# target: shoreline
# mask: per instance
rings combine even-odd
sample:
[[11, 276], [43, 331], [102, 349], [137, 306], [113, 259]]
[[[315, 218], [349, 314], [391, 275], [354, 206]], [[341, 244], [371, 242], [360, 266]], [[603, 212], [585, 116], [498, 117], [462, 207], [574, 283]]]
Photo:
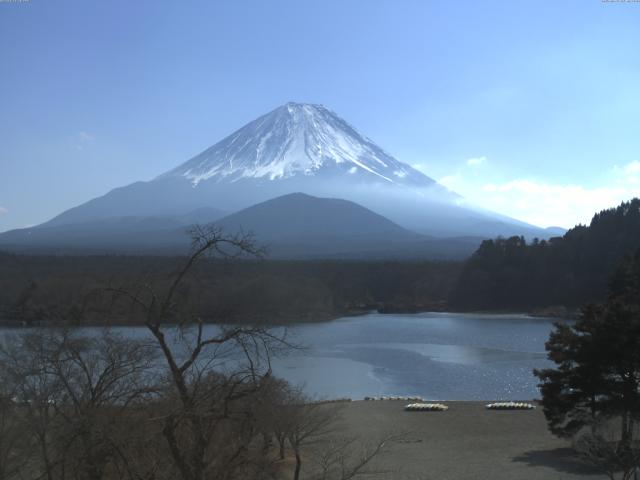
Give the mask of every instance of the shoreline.
[[[569, 441], [555, 437], [549, 432], [541, 408], [530, 410], [488, 410], [482, 401], [448, 401], [449, 410], [440, 412], [406, 412], [403, 401], [352, 401], [340, 406], [342, 428], [361, 438], [373, 440], [392, 433], [404, 435], [401, 440], [389, 446], [388, 451], [375, 460], [371, 468], [380, 468], [390, 472], [384, 479], [412, 478], [454, 479], [471, 480], [479, 479], [506, 480], [545, 480], [551, 478], [566, 480], [588, 479], [599, 480], [607, 478], [576, 457]], [[423, 472], [430, 472], [426, 478]]]
[[[353, 309], [334, 314], [317, 315], [302, 319], [289, 319], [278, 321], [252, 320], [225, 322], [208, 321], [204, 316], [204, 325], [260, 326], [268, 328], [306, 325], [320, 323], [326, 323], [345, 318], [356, 317], [361, 317], [372, 314], [385, 315], [406, 315], [437, 314], [470, 315], [521, 316], [542, 319], [573, 320], [578, 319], [578, 313], [573, 311], [561, 316], [560, 312], [555, 314], [549, 312], [537, 311], [485, 310], [476, 310], [472, 311], [440, 309], [436, 310], [418, 310], [414, 311], [369, 309], [357, 310]], [[58, 323], [44, 323], [34, 324], [19, 320], [7, 319], [0, 318], [0, 330], [4, 328], [48, 328], [57, 327], [80, 328], [92, 327], [97, 328], [102, 327], [106, 328], [113, 327], [133, 327], [137, 328], [144, 327], [143, 323], [137, 324], [119, 321], [105, 322], [91, 322], [82, 324]]]

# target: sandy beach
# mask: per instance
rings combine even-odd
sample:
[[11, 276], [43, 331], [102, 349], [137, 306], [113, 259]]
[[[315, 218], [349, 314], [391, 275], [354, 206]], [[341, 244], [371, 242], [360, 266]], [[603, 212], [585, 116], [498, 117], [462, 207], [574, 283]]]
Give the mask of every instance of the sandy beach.
[[572, 455], [569, 442], [556, 438], [548, 432], [541, 408], [529, 411], [490, 411], [485, 409], [486, 402], [445, 402], [450, 408], [445, 412], [405, 412], [403, 408], [407, 401], [355, 401], [346, 404], [342, 413], [346, 429], [366, 439], [374, 440], [391, 432], [408, 432], [406, 438], [390, 446], [386, 453], [377, 458], [371, 468], [387, 471], [375, 477], [389, 479], [451, 480], [472, 479], [513, 480], [585, 479], [598, 480], [607, 478]]

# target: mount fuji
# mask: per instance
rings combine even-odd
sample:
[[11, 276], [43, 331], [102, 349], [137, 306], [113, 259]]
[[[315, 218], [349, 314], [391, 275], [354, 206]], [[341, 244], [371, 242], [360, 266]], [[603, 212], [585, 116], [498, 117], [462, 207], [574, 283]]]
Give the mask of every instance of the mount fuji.
[[551, 236], [547, 231], [514, 219], [467, 205], [463, 198], [411, 166], [396, 159], [333, 112], [321, 105], [288, 103], [256, 119], [191, 159], [150, 181], [134, 183], [114, 190], [62, 213], [51, 220], [34, 228], [0, 235], [0, 245], [9, 238], [18, 243], [21, 235], [41, 238], [46, 243], [46, 232], [57, 231], [58, 244], [61, 231], [81, 231], [97, 224], [118, 226], [124, 222], [130, 232], [133, 225], [157, 225], [158, 231], [185, 224], [185, 218], [191, 223], [216, 221], [225, 214], [212, 215], [210, 211], [232, 213], [274, 198], [299, 192], [316, 197], [348, 200], [385, 217], [405, 230], [433, 237], [493, 237], [499, 235]]
[[435, 181], [406, 164], [398, 161], [356, 130], [333, 112], [320, 105], [288, 103], [255, 120], [200, 154], [158, 178], [184, 178], [196, 186], [206, 181], [235, 183], [247, 179], [257, 179], [279, 181], [293, 178], [297, 176], [334, 179], [349, 178], [350, 182], [379, 183], [418, 188], [435, 186]]

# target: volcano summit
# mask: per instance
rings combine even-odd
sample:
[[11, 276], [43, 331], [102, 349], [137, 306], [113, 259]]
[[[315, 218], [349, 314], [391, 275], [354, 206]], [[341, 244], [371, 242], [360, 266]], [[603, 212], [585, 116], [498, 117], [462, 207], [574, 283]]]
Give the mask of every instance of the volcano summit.
[[[386, 218], [406, 230], [433, 237], [493, 237], [499, 235], [549, 236], [545, 230], [507, 217], [470, 206], [460, 197], [421, 172], [395, 158], [326, 107], [313, 104], [287, 103], [249, 123], [196, 156], [150, 181], [138, 182], [110, 191], [105, 195], [68, 210], [42, 225], [27, 230], [8, 232], [12, 243], [39, 238], [44, 246], [47, 242], [47, 232], [57, 231], [56, 244], [65, 236], [59, 232], [69, 230], [77, 233], [76, 238], [90, 238], [78, 233], [101, 224], [101, 230], [126, 225], [129, 232], [141, 225], [141, 232], [152, 232], [151, 226], [159, 232], [193, 223], [213, 222], [224, 216], [272, 199], [298, 192], [317, 197], [342, 199], [356, 203]], [[6, 244], [8, 233], [0, 236], [0, 244]], [[240, 225], [245, 229], [251, 229], [251, 225]], [[153, 233], [152, 237], [161, 237], [160, 233]]]
[[356, 130], [345, 121], [322, 105], [288, 103], [250, 123], [200, 154], [158, 178], [182, 177], [197, 185], [201, 182], [209, 180], [216, 182], [236, 182], [243, 179], [266, 179], [276, 181], [298, 176], [337, 177], [352, 177], [350, 181], [367, 182], [378, 182], [416, 187], [429, 187], [435, 184], [433, 180], [408, 165], [398, 161]]

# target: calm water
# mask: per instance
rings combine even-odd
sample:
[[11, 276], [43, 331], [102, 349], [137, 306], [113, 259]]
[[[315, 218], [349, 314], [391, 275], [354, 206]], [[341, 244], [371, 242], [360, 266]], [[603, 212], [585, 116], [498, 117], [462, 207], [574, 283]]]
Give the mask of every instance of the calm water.
[[[519, 315], [422, 313], [418, 314], [372, 314], [292, 327], [288, 331], [289, 340], [306, 348], [273, 361], [273, 369], [275, 374], [303, 387], [310, 395], [321, 398], [349, 397], [354, 399], [376, 395], [417, 395], [436, 400], [454, 400], [533, 399], [539, 396], [532, 370], [549, 366], [543, 346], [552, 328], [552, 320]], [[124, 327], [114, 329], [139, 338], [149, 336], [145, 328]], [[102, 329], [86, 328], [86, 332], [98, 334]]]
[[523, 315], [496, 315], [424, 313], [407, 315], [379, 314], [345, 318], [331, 322], [301, 326], [292, 329], [292, 334], [297, 341], [308, 346], [308, 351], [275, 361], [275, 372], [293, 382], [303, 384], [309, 393], [323, 397], [343, 397], [361, 398], [367, 395], [418, 395], [432, 399], [449, 400], [530, 399], [539, 397], [532, 369], [549, 366], [543, 346], [552, 328], [552, 320], [528, 317]]

